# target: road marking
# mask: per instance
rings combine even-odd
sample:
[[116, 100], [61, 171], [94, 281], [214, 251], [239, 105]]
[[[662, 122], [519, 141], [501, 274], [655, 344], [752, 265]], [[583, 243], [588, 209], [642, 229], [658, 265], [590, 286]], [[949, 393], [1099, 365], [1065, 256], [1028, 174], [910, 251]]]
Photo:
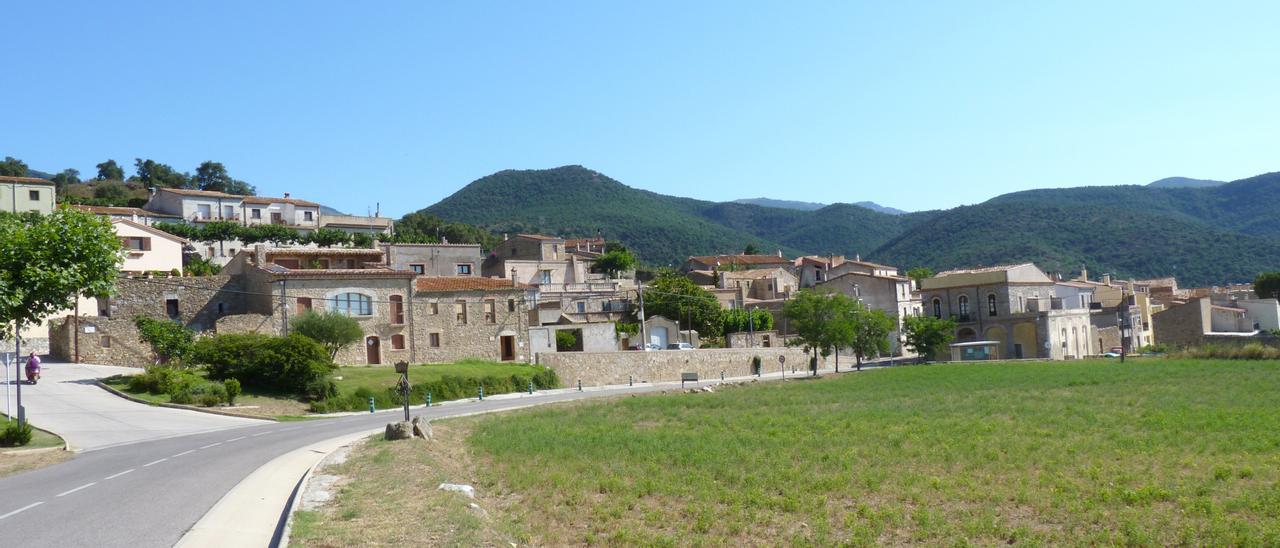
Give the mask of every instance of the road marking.
[[174, 455], [170, 458], [175, 458], [179, 457], [195, 452], [195, 450], [189, 450], [175, 455]]
[[124, 475], [129, 473], [135, 470], [136, 469], [131, 469], [124, 471], [104, 478], [104, 481], [107, 480], [113, 479]]
[[35, 507], [43, 504], [43, 501], [40, 501], [21, 508], [0, 516], [0, 520], [10, 517], [24, 511]]
[[221, 445], [223, 443], [221, 442], [216, 442], [201, 447], [198, 449], [205, 449]]
[[274, 431], [265, 431], [267, 432], [262, 432], [255, 434], [254, 434], [250, 437], [257, 437], [263, 435], [269, 434], [273, 432]]
[[55, 496], [58, 497], [62, 497], [92, 486], [98, 482], [90, 482], [90, 483], [83, 485], [61, 493]]
[[244, 439], [247, 437], [245, 436], [235, 438], [231, 439], [225, 441], [225, 443], [229, 443]]
[[168, 460], [168, 458], [162, 458], [157, 460], [156, 460], [146, 464], [142, 466], [144, 467], [148, 467]]

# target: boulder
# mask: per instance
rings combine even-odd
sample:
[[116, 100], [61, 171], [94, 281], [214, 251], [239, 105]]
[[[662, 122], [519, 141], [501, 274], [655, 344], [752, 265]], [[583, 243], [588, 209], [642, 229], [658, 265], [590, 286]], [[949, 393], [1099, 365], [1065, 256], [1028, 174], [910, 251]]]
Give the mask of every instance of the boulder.
[[405, 421], [400, 421], [387, 424], [384, 436], [387, 441], [407, 439], [413, 437], [413, 428], [412, 423]]
[[432, 438], [432, 429], [428, 420], [420, 416], [415, 416], [412, 421], [412, 434], [417, 437], [428, 440]]
[[461, 493], [470, 498], [475, 498], [475, 491], [473, 487], [469, 485], [461, 484], [443, 483], [438, 486], [438, 490], [457, 492]]

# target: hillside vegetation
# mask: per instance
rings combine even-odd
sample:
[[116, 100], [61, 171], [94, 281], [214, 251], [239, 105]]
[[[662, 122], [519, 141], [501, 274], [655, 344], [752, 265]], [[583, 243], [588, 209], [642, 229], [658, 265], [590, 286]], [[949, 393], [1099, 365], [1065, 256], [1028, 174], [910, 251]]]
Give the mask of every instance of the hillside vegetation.
[[1175, 275], [1186, 285], [1216, 284], [1249, 280], [1259, 272], [1280, 268], [1280, 184], [1280, 172], [1213, 186], [1207, 181], [1174, 178], [1148, 186], [1088, 187], [1034, 190], [1007, 194], [977, 205], [894, 215], [851, 204], [834, 204], [808, 211], [789, 207], [767, 207], [741, 201], [718, 203], [663, 195], [633, 188], [579, 165], [543, 170], [507, 170], [480, 179], [422, 212], [496, 232], [538, 232], [568, 237], [600, 235], [627, 243], [650, 265], [678, 264], [691, 255], [740, 252], [749, 243], [766, 252], [855, 255], [908, 268], [922, 265], [936, 270], [1026, 261], [1069, 274], [1086, 265], [1093, 271], [1139, 278]]

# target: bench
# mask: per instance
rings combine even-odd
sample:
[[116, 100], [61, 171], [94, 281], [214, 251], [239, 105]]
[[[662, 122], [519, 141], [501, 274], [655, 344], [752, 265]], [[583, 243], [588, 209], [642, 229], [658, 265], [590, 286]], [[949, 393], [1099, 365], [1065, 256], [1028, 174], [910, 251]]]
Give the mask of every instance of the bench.
[[682, 389], [685, 382], [693, 382], [698, 383], [699, 379], [698, 373], [694, 372], [681, 372], [681, 377]]

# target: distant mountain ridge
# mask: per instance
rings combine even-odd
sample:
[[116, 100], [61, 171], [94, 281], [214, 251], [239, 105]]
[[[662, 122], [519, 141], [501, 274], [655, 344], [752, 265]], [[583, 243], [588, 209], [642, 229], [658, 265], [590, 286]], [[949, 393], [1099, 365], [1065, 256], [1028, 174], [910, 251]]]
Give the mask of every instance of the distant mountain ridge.
[[[734, 200], [733, 203], [739, 203], [786, 209], [793, 209], [803, 211], [815, 211], [827, 207], [827, 204], [800, 201], [780, 200], [761, 197], [760, 198], [742, 199]], [[890, 207], [880, 205], [871, 201], [860, 201], [852, 204], [862, 207], [870, 209], [874, 211], [896, 215], [907, 213], [906, 211]]]
[[633, 188], [581, 165], [539, 170], [506, 170], [479, 179], [424, 211], [445, 220], [472, 224], [496, 232], [537, 232], [569, 237], [600, 234], [627, 244], [649, 265], [677, 265], [690, 255], [740, 252], [748, 243], [769, 252], [780, 250], [787, 254], [852, 254], [904, 267], [927, 266], [936, 270], [1032, 260], [1046, 269], [1074, 273], [1083, 264], [1095, 272], [1110, 272], [1121, 278], [1175, 275], [1187, 285], [1216, 284], [1249, 280], [1259, 272], [1280, 267], [1280, 173], [1265, 174], [1220, 185], [1195, 188], [1141, 185], [1031, 190], [1006, 194], [976, 205], [893, 215], [851, 204], [834, 204], [807, 210], [763, 206], [741, 200], [721, 203], [670, 196]]
[[1224, 181], [1208, 180], [1197, 179], [1182, 177], [1169, 177], [1146, 184], [1146, 186], [1156, 188], [1202, 188], [1218, 186], [1224, 184]]

